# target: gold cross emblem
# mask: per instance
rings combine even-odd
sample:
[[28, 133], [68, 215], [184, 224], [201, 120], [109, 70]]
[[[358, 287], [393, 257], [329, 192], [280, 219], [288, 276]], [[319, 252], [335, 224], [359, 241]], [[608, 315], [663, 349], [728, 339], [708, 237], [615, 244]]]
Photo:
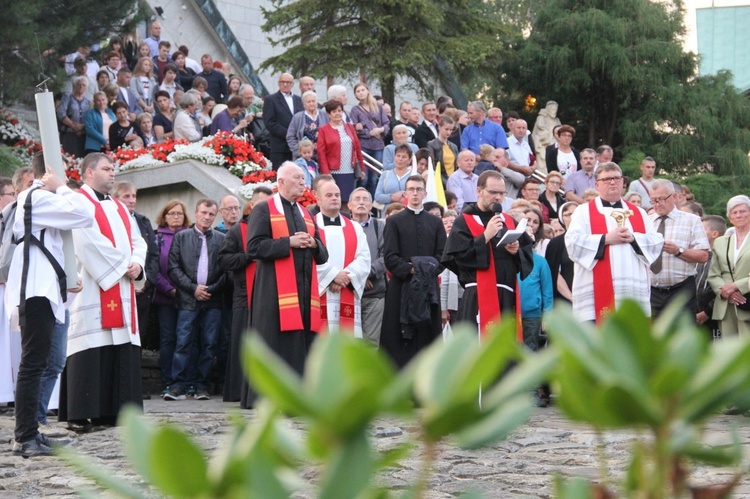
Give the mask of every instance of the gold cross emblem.
[[112, 300], [111, 300], [109, 304], [106, 305], [110, 310], [112, 312], [117, 308], [118, 304]]

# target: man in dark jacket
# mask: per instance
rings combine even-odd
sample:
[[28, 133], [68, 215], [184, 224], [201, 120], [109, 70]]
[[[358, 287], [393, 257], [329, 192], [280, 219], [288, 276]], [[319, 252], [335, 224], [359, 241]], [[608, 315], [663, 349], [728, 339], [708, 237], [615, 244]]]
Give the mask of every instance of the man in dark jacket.
[[[221, 325], [221, 311], [223, 304], [223, 290], [227, 274], [221, 271], [217, 263], [219, 251], [225, 235], [211, 229], [217, 213], [217, 203], [209, 199], [202, 199], [197, 202], [195, 213], [196, 225], [175, 235], [169, 255], [168, 275], [177, 286], [176, 305], [179, 310], [176, 329], [177, 339], [172, 367], [173, 384], [169, 393], [164, 396], [164, 400], [184, 400], [192, 385], [195, 389], [195, 398], [199, 400], [209, 400], [209, 381], [216, 343]], [[198, 349], [194, 346], [198, 341]]]
[[279, 169], [283, 162], [292, 160], [292, 154], [286, 140], [287, 130], [294, 114], [303, 110], [301, 98], [292, 94], [294, 78], [290, 73], [282, 73], [279, 78], [279, 91], [266, 97], [263, 106], [263, 117], [266, 127], [270, 133], [270, 160], [275, 170]]

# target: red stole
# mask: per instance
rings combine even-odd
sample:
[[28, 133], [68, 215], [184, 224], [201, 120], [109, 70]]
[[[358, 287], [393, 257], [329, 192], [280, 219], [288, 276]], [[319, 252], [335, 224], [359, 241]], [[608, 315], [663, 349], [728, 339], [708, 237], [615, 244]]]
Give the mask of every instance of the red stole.
[[[479, 322], [481, 335], [485, 335], [488, 329], [501, 321], [501, 312], [497, 289], [497, 279], [493, 254], [494, 250], [492, 242], [488, 241], [490, 252], [489, 265], [488, 269], [477, 269], [476, 273]], [[520, 296], [517, 279], [515, 284], [516, 326], [516, 337], [518, 342], [523, 342], [523, 333], [521, 316]], [[472, 215], [464, 213], [463, 216], [472, 235], [475, 238], [482, 234], [486, 228]], [[505, 225], [510, 229], [516, 229], [515, 220], [506, 213], [502, 213]]]
[[[256, 266], [256, 262], [253, 260], [245, 269], [245, 276], [247, 291], [247, 304], [248, 310], [250, 309]], [[247, 252], [247, 236], [248, 226], [245, 221], [240, 221], [240, 229], [243, 247], [243, 251]]]
[[[304, 329], [297, 286], [296, 271], [293, 256], [293, 250], [290, 246], [289, 256], [275, 260], [275, 271], [277, 288], [280, 325], [280, 331], [295, 331]], [[286, 238], [290, 237], [288, 226], [283, 212], [280, 213], [276, 205], [276, 196], [266, 202], [269, 209], [272, 239]], [[310, 330], [314, 332], [320, 332], [320, 302], [318, 294], [318, 283], [316, 266], [313, 261], [311, 279]], [[307, 232], [311, 237], [315, 237], [315, 226], [310, 214], [296, 203], [292, 203], [292, 209], [299, 209], [305, 221]]]
[[[102, 322], [101, 327], [105, 329], [121, 328], [125, 326], [125, 322], [119, 282], [106, 291], [100, 288], [100, 302]], [[85, 189], [79, 189], [81, 193], [91, 201], [95, 208], [95, 218], [101, 233], [116, 247], [116, 243], [111, 226], [100, 202], [96, 201]], [[132, 244], [130, 218], [123, 204], [112, 197], [127, 233], [128, 239], [131, 243], [131, 253], [132, 251]], [[136, 304], [134, 287], [131, 283], [131, 333], [136, 335]]]
[[[605, 245], [603, 258], [596, 263], [593, 269], [594, 301], [596, 324], [600, 324], [614, 309], [615, 303], [614, 289], [610, 257], [609, 245]], [[605, 215], [599, 211], [596, 200], [592, 200], [588, 204], [592, 234], [606, 234], [609, 230], [607, 226]], [[628, 209], [632, 211], [633, 215], [627, 218], [630, 222], [633, 232], [645, 233], [644, 221], [639, 209], [635, 205], [623, 200]]]
[[[340, 309], [339, 326], [341, 330], [346, 329], [350, 331], [354, 330], [355, 304], [355, 299], [353, 291], [347, 287], [343, 287], [340, 292]], [[344, 220], [345, 216], [339, 215], [341, 219], [345, 245], [344, 267], [346, 267], [354, 261], [358, 241], [356, 231], [351, 220]], [[320, 296], [321, 310], [321, 320], [327, 321], [327, 291]], [[323, 227], [319, 227], [319, 232], [322, 242], [326, 244], [325, 232]]]

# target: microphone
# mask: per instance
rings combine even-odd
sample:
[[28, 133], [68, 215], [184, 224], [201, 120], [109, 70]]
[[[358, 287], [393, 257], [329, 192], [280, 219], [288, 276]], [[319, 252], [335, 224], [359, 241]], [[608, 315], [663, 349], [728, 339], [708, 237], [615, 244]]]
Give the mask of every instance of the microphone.
[[497, 215], [501, 214], [503, 211], [502, 205], [499, 203], [493, 203], [491, 206], [491, 211]]

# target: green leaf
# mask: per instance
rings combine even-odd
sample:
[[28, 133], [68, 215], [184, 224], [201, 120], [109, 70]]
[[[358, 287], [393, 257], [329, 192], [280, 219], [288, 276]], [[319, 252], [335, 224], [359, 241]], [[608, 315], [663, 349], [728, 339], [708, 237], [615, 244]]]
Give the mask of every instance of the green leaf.
[[252, 333], [247, 335], [243, 345], [243, 367], [248, 378], [256, 390], [273, 401], [280, 410], [293, 416], [311, 415], [315, 413], [314, 405], [304, 397], [300, 376], [295, 372], [266, 345], [263, 339], [257, 334]]
[[529, 395], [519, 395], [502, 406], [489, 413], [485, 413], [481, 420], [461, 430], [455, 435], [459, 446], [463, 448], [473, 449], [488, 445], [504, 438], [519, 426], [526, 422], [532, 411], [532, 407]]
[[318, 497], [325, 498], [353, 498], [367, 488], [370, 482], [374, 468], [373, 451], [370, 444], [366, 429], [363, 429], [350, 437], [328, 462], [322, 478]]
[[696, 371], [685, 391], [683, 404], [680, 408], [680, 417], [689, 422], [699, 422], [706, 418], [729, 403], [737, 395], [747, 392], [750, 387], [750, 372], [747, 368], [750, 363], [750, 343], [738, 339], [730, 338], [713, 344], [709, 355], [705, 358], [705, 362]]
[[644, 453], [643, 444], [640, 442], [635, 442], [632, 449], [630, 462], [627, 470], [624, 484], [625, 490], [629, 492], [629, 496], [635, 496], [647, 483], [647, 479], [645, 473]]
[[661, 408], [650, 400], [648, 393], [633, 383], [622, 380], [621, 382], [604, 387], [597, 397], [597, 405], [603, 411], [596, 419], [606, 427], [622, 427], [646, 425], [653, 428], [657, 426], [662, 422], [663, 416]]
[[411, 452], [415, 445], [410, 441], [401, 443], [390, 449], [387, 449], [381, 452], [380, 455], [376, 461], [374, 466], [376, 470], [381, 470], [390, 467], [398, 465], [399, 461], [407, 456]]
[[165, 426], [157, 431], [152, 441], [150, 462], [152, 467], [152, 475], [153, 484], [166, 494], [179, 497], [195, 497], [209, 493], [209, 483], [207, 477], [207, 466], [205, 454], [185, 434], [173, 427]]
[[520, 394], [527, 394], [538, 386], [553, 370], [559, 361], [559, 353], [552, 347], [526, 356], [523, 361], [518, 364], [502, 377], [500, 381], [494, 385], [487, 388], [483, 393], [482, 404], [484, 409], [494, 409]]
[[558, 499], [586, 499], [593, 498], [591, 487], [588, 481], [581, 477], [567, 478], [557, 475], [554, 480], [555, 486], [555, 496]]
[[145, 418], [141, 410], [133, 406], [129, 405], [120, 412], [118, 423], [122, 428], [123, 434], [123, 443], [124, 449], [129, 461], [140, 475], [150, 480], [152, 468], [150, 460], [151, 456], [151, 450], [154, 436], [157, 430], [156, 426]]

